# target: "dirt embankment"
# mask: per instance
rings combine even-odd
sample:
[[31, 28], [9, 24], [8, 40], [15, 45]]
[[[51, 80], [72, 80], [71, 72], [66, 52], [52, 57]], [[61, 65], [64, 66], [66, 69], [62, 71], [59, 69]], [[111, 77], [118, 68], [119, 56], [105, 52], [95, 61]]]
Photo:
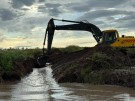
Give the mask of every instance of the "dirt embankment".
[[78, 82], [83, 83], [102, 84], [109, 84], [126, 86], [131, 87], [135, 87], [135, 69], [132, 67], [135, 67], [135, 57], [131, 57], [128, 55], [124, 53], [119, 49], [110, 47], [94, 47], [92, 48], [84, 48], [83, 50], [75, 52], [68, 53], [64, 53], [56, 49], [53, 51], [51, 56], [50, 57], [50, 61], [52, 62], [53, 66], [52, 65], [53, 72], [55, 79], [59, 82]]
[[0, 80], [1, 82], [5, 82], [10, 81], [11, 82], [12, 81], [16, 81], [21, 80], [21, 78], [27, 75], [33, 71], [34, 70], [32, 69], [37, 67], [36, 62], [37, 61], [33, 58], [29, 58], [25, 59], [20, 59], [14, 60], [12, 64], [13, 64], [13, 69], [10, 71], [1, 71], [0, 74]]

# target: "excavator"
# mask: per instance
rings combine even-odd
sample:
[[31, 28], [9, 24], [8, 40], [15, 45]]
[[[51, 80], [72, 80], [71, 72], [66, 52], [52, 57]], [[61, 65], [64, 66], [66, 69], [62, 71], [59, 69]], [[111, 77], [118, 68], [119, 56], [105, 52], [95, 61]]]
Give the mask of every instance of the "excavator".
[[[45, 66], [45, 65], [48, 60], [50, 53], [53, 40], [55, 30], [65, 30], [82, 31], [86, 31], [91, 32], [93, 36], [97, 43], [97, 45], [108, 45], [114, 47], [133, 47], [134, 49], [135, 45], [135, 37], [133, 36], [126, 36], [122, 35], [122, 37], [120, 37], [118, 31], [116, 30], [106, 30], [102, 31], [95, 25], [85, 20], [86, 21], [77, 21], [65, 20], [53, 19], [53, 18], [49, 20], [45, 33], [45, 35], [43, 45], [43, 55], [39, 57], [38, 57], [37, 61], [38, 63], [41, 67]], [[63, 25], [56, 25], [54, 24], [54, 20], [65, 22], [71, 23], [73, 24]], [[48, 37], [47, 46], [47, 50], [45, 53], [45, 48], [44, 48], [46, 40], [47, 36]]]

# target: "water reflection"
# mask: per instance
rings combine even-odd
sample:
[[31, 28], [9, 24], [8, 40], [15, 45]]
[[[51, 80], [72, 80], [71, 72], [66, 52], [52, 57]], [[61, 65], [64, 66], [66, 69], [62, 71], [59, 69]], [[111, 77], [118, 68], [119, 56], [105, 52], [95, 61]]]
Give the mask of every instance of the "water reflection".
[[54, 79], [52, 76], [52, 71], [50, 67], [47, 67], [39, 69], [34, 69], [34, 71], [29, 75], [21, 80], [21, 82], [6, 84], [0, 84], [0, 101], [42, 101], [135, 101], [135, 90], [133, 90], [129, 88], [120, 87], [116, 86], [108, 86], [83, 84], [75, 83], [71, 83], [73, 84], [68, 83], [58, 84]]
[[76, 95], [84, 97], [86, 100], [87, 101], [135, 101], [135, 90], [128, 88], [116, 86], [102, 85], [96, 85], [82, 84], [84, 85], [80, 84], [68, 84], [64, 83], [66, 84], [62, 84], [62, 86], [68, 88], [67, 90], [69, 90], [74, 92], [73, 95]]

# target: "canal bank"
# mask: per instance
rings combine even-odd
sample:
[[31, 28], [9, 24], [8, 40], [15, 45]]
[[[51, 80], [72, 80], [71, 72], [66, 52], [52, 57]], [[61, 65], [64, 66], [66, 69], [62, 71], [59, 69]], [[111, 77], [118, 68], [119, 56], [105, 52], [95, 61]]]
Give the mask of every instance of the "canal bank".
[[32, 69], [37, 67], [36, 62], [37, 61], [33, 58], [28, 58], [24, 59], [18, 59], [13, 61], [12, 63], [13, 67], [12, 70], [8, 71], [2, 70], [0, 72], [0, 80], [1, 84], [3, 82], [11, 82], [20, 81], [21, 79], [22, 78], [30, 74], [30, 73], [34, 70]]
[[22, 80], [20, 79], [27, 75], [31, 73], [33, 70], [33, 68], [37, 67], [37, 61], [36, 61], [38, 56], [43, 53], [41, 49], [23, 49], [25, 48], [19, 49], [15, 49], [11, 48], [9, 49], [0, 49], [0, 83], [3, 82], [8, 82]]
[[[50, 61], [52, 62], [53, 75], [57, 82], [61, 83], [68, 82], [88, 83], [91, 84], [103, 84], [116, 85], [130, 87], [135, 87], [135, 59], [134, 55], [129, 54], [127, 51], [122, 50], [118, 48], [108, 47], [109, 46], [106, 46], [102, 47], [97, 47], [85, 48], [82, 50], [74, 52], [61, 52], [60, 50], [56, 49], [53, 51], [50, 57]], [[133, 53], [135, 52], [134, 50]]]

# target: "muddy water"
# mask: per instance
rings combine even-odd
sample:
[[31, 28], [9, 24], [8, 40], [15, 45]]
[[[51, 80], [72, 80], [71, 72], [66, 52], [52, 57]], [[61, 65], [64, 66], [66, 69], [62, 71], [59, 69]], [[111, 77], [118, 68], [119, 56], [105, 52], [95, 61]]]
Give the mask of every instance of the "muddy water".
[[36, 69], [29, 75], [21, 80], [20, 82], [3, 84], [0, 84], [0, 101], [135, 101], [135, 90], [128, 88], [120, 87], [116, 86], [112, 86], [98, 85], [98, 86], [86, 84], [72, 83], [73, 84], [67, 83], [59, 84], [55, 82], [55, 81], [52, 77], [52, 69], [51, 71], [50, 67], [45, 67], [47, 68]]

